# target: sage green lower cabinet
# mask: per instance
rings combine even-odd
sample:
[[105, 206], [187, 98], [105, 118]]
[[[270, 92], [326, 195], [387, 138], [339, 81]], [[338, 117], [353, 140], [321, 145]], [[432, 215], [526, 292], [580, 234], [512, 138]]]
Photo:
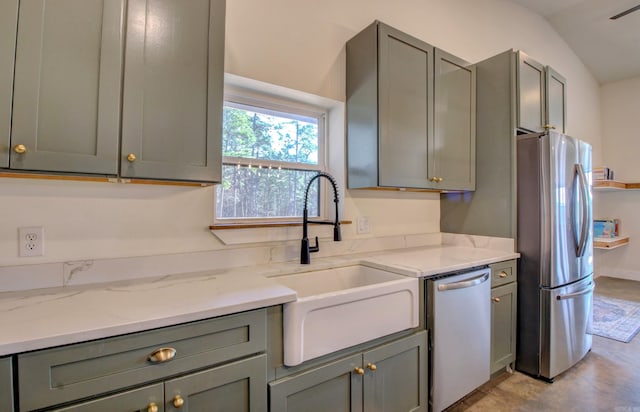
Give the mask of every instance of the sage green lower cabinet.
[[9, 357], [5, 358], [0, 358], [0, 411], [13, 412], [13, 393], [12, 370], [12, 359]]
[[331, 411], [335, 412], [362, 411], [362, 379], [354, 370], [362, 365], [362, 354], [357, 354], [302, 373], [269, 384], [270, 396], [270, 412], [292, 412], [296, 411], [315, 412]]
[[66, 407], [52, 409], [57, 412], [103, 412], [126, 411], [145, 412], [152, 411], [155, 404], [158, 412], [164, 412], [163, 399], [163, 387], [162, 383], [156, 384], [119, 393], [109, 396]]
[[262, 354], [248, 359], [242, 360], [216, 368], [207, 370], [177, 378], [165, 382], [164, 392], [165, 402], [165, 411], [216, 412], [232, 412], [267, 411], [266, 355]]
[[63, 412], [81, 412], [152, 411], [155, 404], [157, 411], [225, 412], [230, 411], [236, 412], [267, 411], [266, 380], [266, 355], [262, 354], [245, 360], [187, 375], [161, 383], [143, 387], [71, 406], [53, 410]]
[[364, 379], [364, 411], [385, 411], [389, 412], [420, 411], [427, 411], [427, 350], [426, 339], [427, 335], [425, 331], [407, 338], [363, 352], [363, 363], [365, 371]]
[[508, 368], [512, 368], [515, 361], [516, 348], [517, 306], [517, 289], [515, 260], [490, 265], [492, 270], [491, 309], [491, 375], [503, 369]]
[[398, 412], [411, 411], [427, 411], [427, 353], [426, 330], [418, 333], [335, 361], [273, 382], [269, 384], [271, 412], [290, 412], [301, 411], [305, 412], [380, 411]]
[[[182, 402], [191, 411], [243, 410], [266, 411], [267, 384], [266, 371], [266, 308], [248, 312], [88, 342], [26, 353], [17, 355], [18, 365], [19, 407], [21, 412], [50, 407], [77, 405], [78, 410], [101, 410], [102, 405], [115, 405], [111, 410], [147, 410], [147, 405], [154, 401], [161, 412], [177, 410], [173, 405]], [[158, 383], [164, 386], [158, 395], [152, 390], [134, 391]], [[156, 355], [160, 351], [169, 356], [164, 358]]]

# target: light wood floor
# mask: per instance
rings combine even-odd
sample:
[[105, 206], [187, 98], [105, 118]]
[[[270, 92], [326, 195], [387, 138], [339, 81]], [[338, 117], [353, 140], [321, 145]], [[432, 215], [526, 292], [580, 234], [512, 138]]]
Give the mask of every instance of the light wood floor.
[[[512, 374], [505, 373], [495, 378], [461, 401], [449, 408], [446, 412], [470, 411], [575, 411], [586, 412], [593, 411], [640, 412], [640, 334], [629, 343], [624, 343], [593, 335], [592, 350], [585, 358], [568, 371], [555, 378], [554, 383], [548, 383], [528, 376], [516, 371]], [[596, 279], [596, 293], [620, 299], [640, 301], [640, 282], [601, 276]]]

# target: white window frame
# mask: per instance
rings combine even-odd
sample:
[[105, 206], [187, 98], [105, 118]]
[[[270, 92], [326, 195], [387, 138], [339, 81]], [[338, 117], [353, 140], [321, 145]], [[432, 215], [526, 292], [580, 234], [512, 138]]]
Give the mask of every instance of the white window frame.
[[[308, 104], [303, 102], [258, 91], [240, 88], [225, 84], [224, 105], [243, 109], [254, 110], [259, 113], [269, 114], [280, 116], [284, 114], [294, 119], [298, 116], [302, 119], [316, 118], [318, 127], [318, 164], [312, 164], [275, 161], [263, 159], [242, 158], [223, 156], [222, 161], [223, 165], [236, 165], [269, 168], [284, 168], [308, 171], [329, 172], [328, 168], [327, 149], [329, 137], [327, 133], [328, 109]], [[217, 189], [214, 193], [214, 224], [264, 224], [284, 222], [294, 222], [302, 219], [302, 216], [280, 217], [262, 217], [222, 218], [217, 215]], [[318, 179], [320, 200], [319, 205], [319, 216], [309, 216], [314, 219], [333, 219], [334, 211], [329, 207], [334, 207], [333, 194], [326, 179]]]

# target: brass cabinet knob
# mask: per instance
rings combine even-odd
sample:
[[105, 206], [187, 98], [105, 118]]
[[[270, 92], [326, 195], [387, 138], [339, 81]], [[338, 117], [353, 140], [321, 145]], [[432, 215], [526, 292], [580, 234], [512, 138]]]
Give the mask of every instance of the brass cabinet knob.
[[166, 362], [174, 358], [177, 352], [176, 349], [169, 347], [164, 347], [158, 349], [154, 351], [149, 355], [148, 360], [152, 363], [161, 363]]
[[184, 404], [184, 400], [180, 395], [176, 395], [173, 399], [173, 406], [176, 408], [181, 408]]
[[376, 365], [372, 363], [368, 363], [366, 367], [372, 371], [376, 371], [377, 370], [377, 366]]
[[493, 302], [498, 303], [501, 301], [499, 297], [493, 297], [492, 300]]
[[14, 152], [18, 154], [22, 154], [26, 153], [27, 149], [25, 145], [21, 144], [19, 144], [14, 146]]
[[133, 153], [129, 153], [127, 156], [127, 160], [132, 163], [135, 162], [136, 159], [136, 155]]
[[509, 275], [506, 272], [502, 271], [499, 273], [499, 277], [501, 278], [505, 278]]
[[431, 182], [435, 182], [438, 183], [443, 181], [444, 179], [441, 177], [433, 177], [429, 179]]
[[354, 368], [355, 373], [359, 375], [364, 375], [365, 372], [364, 369], [360, 367], [355, 367], [357, 368]]
[[550, 130], [549, 129], [555, 130], [556, 128], [556, 126], [548, 124], [546, 124], [542, 127], [546, 130]]
[[147, 412], [158, 412], [159, 409], [156, 403], [154, 402], [150, 402], [147, 409]]

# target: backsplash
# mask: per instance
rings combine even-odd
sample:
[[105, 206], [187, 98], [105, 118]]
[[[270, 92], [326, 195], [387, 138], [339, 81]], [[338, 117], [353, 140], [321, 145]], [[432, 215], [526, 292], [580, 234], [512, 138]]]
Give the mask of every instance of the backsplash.
[[[283, 263], [292, 271], [302, 270], [306, 268], [298, 263], [300, 248], [299, 241], [290, 241], [277, 244], [231, 248], [212, 251], [123, 258], [84, 260], [28, 265], [0, 267], [0, 292], [45, 288], [83, 285], [206, 271], [238, 268]], [[335, 257], [407, 248], [446, 245], [513, 251], [513, 240], [500, 238], [442, 233], [430, 233], [354, 239], [337, 242], [326, 241], [321, 244], [321, 252], [312, 256], [312, 260], [324, 257]]]

